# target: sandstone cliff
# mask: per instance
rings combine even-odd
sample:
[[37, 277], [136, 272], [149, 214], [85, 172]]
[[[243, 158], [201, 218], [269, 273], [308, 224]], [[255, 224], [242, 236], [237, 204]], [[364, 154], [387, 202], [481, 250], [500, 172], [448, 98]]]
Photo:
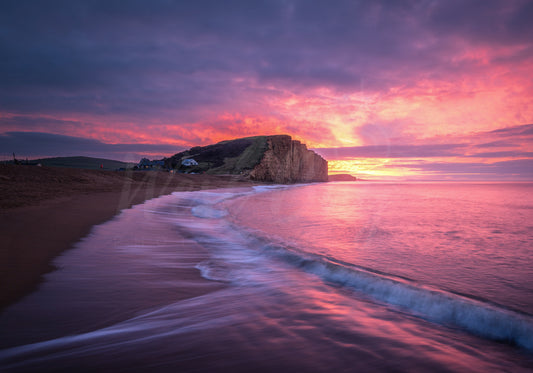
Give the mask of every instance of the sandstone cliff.
[[250, 173], [250, 179], [260, 181], [269, 181], [277, 183], [292, 183], [303, 182], [328, 181], [328, 170], [327, 161], [314, 152], [307, 149], [306, 145], [296, 140], [292, 140], [290, 136], [284, 135], [266, 137], [268, 146], [260, 162]]
[[[216, 174], [237, 174], [245, 176], [253, 180], [278, 183], [290, 183], [324, 181], [328, 181], [328, 174], [327, 161], [312, 151], [308, 150], [305, 145], [287, 135], [277, 135], [273, 136], [258, 136], [226, 141], [203, 147], [194, 147], [164, 160], [166, 167], [180, 170], [182, 172], [190, 172]], [[184, 159], [194, 159], [198, 164], [192, 167], [181, 165]]]

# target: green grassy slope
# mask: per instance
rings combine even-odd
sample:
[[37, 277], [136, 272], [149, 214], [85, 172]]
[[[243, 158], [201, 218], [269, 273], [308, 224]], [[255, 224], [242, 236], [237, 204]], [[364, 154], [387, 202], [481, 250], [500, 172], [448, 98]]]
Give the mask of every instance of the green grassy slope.
[[[188, 172], [198, 172], [212, 174], [240, 174], [244, 172], [252, 170], [261, 160], [268, 146], [267, 141], [267, 136], [257, 136], [233, 140], [223, 141], [216, 144], [202, 147], [194, 147], [186, 151], [179, 153], [165, 160], [167, 167], [179, 169]], [[198, 162], [198, 166], [188, 167], [181, 166], [181, 161], [187, 158], [191, 158]]]

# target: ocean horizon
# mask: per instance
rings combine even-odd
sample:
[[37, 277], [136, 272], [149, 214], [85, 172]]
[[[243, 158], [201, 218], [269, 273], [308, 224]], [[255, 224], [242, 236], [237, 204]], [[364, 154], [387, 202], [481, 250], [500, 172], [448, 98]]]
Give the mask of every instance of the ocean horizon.
[[[40, 371], [177, 371], [268, 371], [293, 369], [298, 371], [499, 372], [533, 372], [533, 235], [533, 182], [504, 182], [366, 181], [264, 186], [173, 193], [123, 211], [112, 220], [94, 227], [89, 235], [55, 261], [58, 270], [47, 275], [40, 289], [5, 310], [0, 316], [0, 329], [5, 330], [0, 346], [0, 369], [7, 372]], [[202, 295], [182, 299], [175, 296], [180, 290], [206, 288]], [[201, 275], [182, 277], [184, 271]], [[194, 244], [198, 251], [183, 248]]]

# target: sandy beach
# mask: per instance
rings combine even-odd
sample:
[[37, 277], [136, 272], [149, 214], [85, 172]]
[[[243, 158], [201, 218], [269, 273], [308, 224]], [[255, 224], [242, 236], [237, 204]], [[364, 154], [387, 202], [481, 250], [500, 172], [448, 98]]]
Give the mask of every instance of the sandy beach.
[[[0, 165], [0, 235], [1, 239], [0, 262], [0, 310], [36, 289], [45, 274], [55, 269], [51, 261], [88, 234], [93, 226], [104, 222], [110, 219], [122, 210], [156, 197], [178, 191], [185, 191], [254, 185], [252, 182], [233, 176], [190, 175], [151, 171], [124, 172], [6, 165]], [[180, 297], [184, 298], [194, 296], [210, 288], [185, 289]], [[201, 255], [191, 243], [182, 247]], [[182, 275], [200, 277], [198, 272], [188, 271]]]
[[[0, 371], [5, 372], [219, 372], [334, 371], [531, 372], [532, 327], [529, 281], [531, 269], [526, 223], [531, 214], [531, 203], [523, 204], [533, 187], [529, 184], [323, 183], [290, 186], [264, 185], [252, 188], [238, 178], [146, 172], [128, 174], [24, 167], [7, 169], [2, 174], [3, 195], [14, 194], [13, 200], [4, 200], [2, 228], [2, 273], [3, 295], [14, 300], [0, 312]], [[162, 196], [116, 213], [130, 205], [173, 190], [209, 189], [226, 186], [239, 187]], [[489, 196], [501, 196], [503, 191], [513, 199], [508, 205], [495, 205]], [[491, 240], [483, 240], [487, 227], [495, 231]], [[507, 225], [520, 228], [522, 233], [506, 230]]]

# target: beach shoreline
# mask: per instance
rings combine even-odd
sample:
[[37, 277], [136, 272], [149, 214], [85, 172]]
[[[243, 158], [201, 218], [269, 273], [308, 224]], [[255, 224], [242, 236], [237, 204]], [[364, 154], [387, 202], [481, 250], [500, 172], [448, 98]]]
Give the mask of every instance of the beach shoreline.
[[[110, 220], [123, 210], [151, 199], [177, 191], [186, 191], [251, 186], [258, 184], [236, 176], [196, 175], [174, 174], [156, 171], [120, 172], [42, 167], [0, 165], [0, 237], [2, 237], [2, 247], [0, 251], [0, 312], [26, 295], [36, 290], [46, 274], [56, 269], [52, 261], [66, 250], [71, 248], [91, 231], [92, 227]], [[201, 289], [196, 291], [190, 290], [183, 293], [183, 298], [201, 295]], [[184, 245], [184, 249], [197, 250], [193, 245]], [[183, 275], [191, 276], [191, 272]]]

